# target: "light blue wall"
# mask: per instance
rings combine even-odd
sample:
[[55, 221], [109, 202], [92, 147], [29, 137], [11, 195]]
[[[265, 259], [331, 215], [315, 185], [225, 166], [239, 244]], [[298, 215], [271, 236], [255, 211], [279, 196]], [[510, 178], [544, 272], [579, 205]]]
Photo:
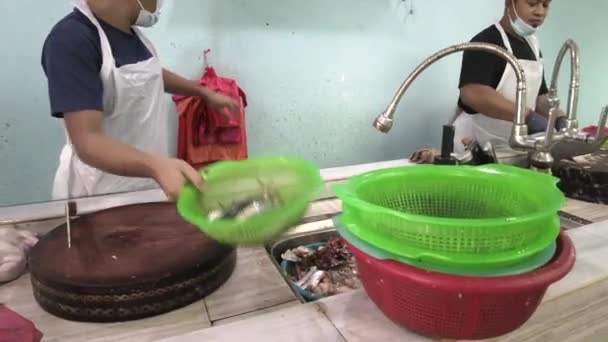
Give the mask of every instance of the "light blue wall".
[[[542, 41], [546, 67], [552, 69], [547, 71], [547, 82], [550, 82], [550, 75], [558, 52], [564, 42], [568, 38], [572, 38], [579, 45], [581, 60], [581, 86], [578, 111], [582, 127], [589, 125], [597, 125], [601, 108], [608, 105], [608, 91], [605, 80], [608, 73], [608, 45], [606, 39], [608, 32], [608, 25], [606, 25], [606, 13], [608, 13], [608, 1], [602, 0], [587, 0], [583, 1], [553, 1], [550, 18], [540, 34]], [[561, 105], [565, 109], [567, 99], [570, 74], [570, 58], [566, 55], [560, 74], [559, 84]]]
[[[387, 135], [376, 132], [371, 126], [373, 119], [387, 104], [406, 75], [427, 56], [448, 45], [468, 40], [476, 32], [497, 20], [502, 12], [503, 0], [469, 0], [465, 1], [413, 0], [413, 14], [406, 17], [393, 6], [400, 0], [255, 0], [168, 0], [161, 22], [149, 32], [157, 47], [166, 66], [188, 77], [199, 77], [202, 69], [201, 51], [212, 48], [211, 61], [221, 75], [235, 78], [248, 94], [249, 106], [247, 110], [250, 154], [290, 154], [312, 159], [323, 167], [328, 167], [404, 157], [419, 145], [439, 143], [440, 127], [449, 117], [457, 96], [456, 88], [461, 56], [455, 55], [438, 63], [428, 70], [403, 98], [393, 130]], [[0, 205], [48, 200], [53, 176], [63, 138], [61, 123], [50, 118], [44, 76], [40, 67], [40, 49], [47, 32], [71, 8], [66, 0], [21, 0], [0, 2], [0, 15], [5, 29], [0, 31], [3, 47], [0, 51], [0, 102], [2, 106], [0, 117]], [[593, 72], [587, 68], [601, 62], [602, 56], [593, 57], [591, 52], [602, 42], [591, 41], [602, 35], [587, 38], [584, 34], [589, 19], [582, 19], [575, 31], [585, 53], [584, 85], [581, 108], [584, 121], [590, 119], [600, 107], [601, 89], [593, 89]], [[545, 54], [550, 58], [565, 38], [564, 21], [572, 11], [555, 0], [556, 15], [546, 27], [556, 29], [551, 35], [543, 33]], [[175, 148], [176, 113], [169, 108], [168, 122], [172, 135], [171, 145]], [[595, 8], [607, 7], [599, 1], [586, 0], [597, 3]]]

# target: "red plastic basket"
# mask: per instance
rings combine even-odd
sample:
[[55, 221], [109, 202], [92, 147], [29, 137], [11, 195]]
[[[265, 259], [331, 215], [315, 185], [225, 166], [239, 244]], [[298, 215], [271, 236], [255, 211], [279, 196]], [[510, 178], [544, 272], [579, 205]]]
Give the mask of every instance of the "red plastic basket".
[[412, 331], [425, 336], [437, 338], [474, 340], [498, 337], [518, 329], [530, 318], [537, 308], [549, 286], [566, 276], [573, 267], [575, 260], [575, 249], [570, 238], [563, 232], [558, 237], [557, 250], [553, 259], [544, 266], [530, 273], [503, 277], [481, 278], [444, 274], [428, 271], [393, 261], [376, 259], [366, 254], [347, 242], [356, 259], [362, 283], [369, 297], [388, 318]]
[[[588, 126], [582, 129], [583, 132], [595, 135], [599, 129], [599, 127], [595, 125], [591, 125], [593, 126]], [[608, 128], [605, 128], [604, 131], [607, 135], [608, 133]]]

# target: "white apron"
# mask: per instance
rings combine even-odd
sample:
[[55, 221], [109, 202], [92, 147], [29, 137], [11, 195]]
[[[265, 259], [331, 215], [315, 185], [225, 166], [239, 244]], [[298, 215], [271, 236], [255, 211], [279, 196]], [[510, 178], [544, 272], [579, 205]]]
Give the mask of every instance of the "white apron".
[[[469, 115], [460, 111], [457, 115], [454, 124], [456, 133], [454, 141], [455, 151], [457, 152], [464, 147], [461, 142], [462, 137], [469, 137], [473, 138], [483, 147], [488, 141], [496, 148], [502, 150], [510, 150], [514, 152], [509, 145], [509, 140], [514, 122], [496, 119], [481, 113], [473, 115]], [[518, 59], [518, 62], [522, 65], [526, 79], [526, 106], [529, 108], [535, 108], [539, 90], [542, 84], [544, 73], [544, 69], [542, 61], [540, 57], [540, 50], [538, 42], [535, 36], [525, 38], [535, 55], [537, 60], [535, 61]], [[517, 77], [513, 68], [508, 63], [497, 87], [496, 91], [507, 99], [515, 103], [517, 90]], [[495, 26], [501, 34], [504, 45], [509, 52], [513, 53], [512, 47], [505, 31], [498, 22]]]
[[[152, 43], [135, 26], [133, 29], [151, 53], [153, 57], [145, 61], [116, 68], [110, 44], [101, 26], [90, 10], [86, 0], [77, 0], [74, 6], [82, 12], [97, 27], [100, 37], [102, 56], [102, 65], [100, 73], [104, 89], [103, 102], [104, 107], [103, 134], [114, 140], [127, 144], [142, 151], [163, 155], [167, 155], [168, 151], [167, 129], [164, 103], [165, 99], [161, 65], [156, 51]], [[122, 177], [106, 173], [87, 165], [77, 157], [66, 131], [66, 143], [61, 152], [59, 165], [55, 176], [52, 195], [53, 199], [63, 199], [113, 193], [158, 188], [157, 183], [153, 179]], [[103, 152], [111, 154], [112, 150]]]

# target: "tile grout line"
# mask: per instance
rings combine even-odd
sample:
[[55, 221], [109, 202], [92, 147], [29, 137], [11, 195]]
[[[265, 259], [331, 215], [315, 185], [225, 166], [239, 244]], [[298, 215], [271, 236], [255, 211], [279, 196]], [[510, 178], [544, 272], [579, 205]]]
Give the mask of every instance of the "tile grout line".
[[[229, 316], [224, 317], [219, 319], [213, 320], [209, 317], [210, 322], [212, 323], [211, 327], [213, 327], [216, 325], [213, 325], [217, 322], [229, 319], [234, 318], [264, 310], [269, 309], [290, 303], [295, 301], [300, 302], [296, 299], [291, 299], [284, 302], [262, 307], [248, 311], [243, 312], [235, 315]], [[232, 322], [228, 324], [239, 322], [239, 320], [236, 321]], [[303, 304], [298, 304], [301, 305]]]
[[341, 337], [342, 338], [344, 342], [348, 342], [347, 338], [344, 336], [342, 332], [331, 319], [324, 308], [323, 307], [320, 303], [317, 302], [312, 304], [317, 308], [317, 311], [321, 313], [327, 320]]

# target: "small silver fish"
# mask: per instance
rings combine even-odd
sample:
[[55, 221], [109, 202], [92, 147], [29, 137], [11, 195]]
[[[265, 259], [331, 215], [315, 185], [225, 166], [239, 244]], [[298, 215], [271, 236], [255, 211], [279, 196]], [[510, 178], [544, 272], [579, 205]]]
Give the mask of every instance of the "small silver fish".
[[292, 262], [298, 262], [302, 259], [296, 255], [293, 251], [294, 250], [287, 250], [285, 253], [281, 254], [281, 258], [284, 260]]
[[215, 221], [220, 219], [223, 218], [224, 214], [223, 210], [219, 209], [215, 209], [217, 210], [212, 210], [208, 215], [208, 219], [211, 221]]
[[274, 207], [273, 203], [265, 200], [255, 200], [240, 210], [236, 217], [239, 220], [244, 220], [259, 214], [265, 211]]
[[300, 257], [300, 258], [308, 256], [314, 253], [314, 250], [304, 246], [300, 246], [295, 249], [292, 250], [296, 256]]
[[244, 220], [280, 205], [282, 202], [278, 193], [269, 188], [259, 180], [258, 181], [262, 187], [262, 193], [250, 196], [234, 202], [226, 208], [220, 204], [220, 209], [213, 210], [208, 215], [209, 220], [215, 220], [227, 218], [235, 218], [239, 220]]
[[317, 268], [314, 266], [310, 268], [309, 272], [307, 272], [297, 283], [296, 281], [296, 285], [303, 288], [304, 286], [312, 276], [316, 271], [317, 273]]
[[305, 288], [316, 288], [320, 283], [323, 278], [326, 274], [326, 272], [324, 271], [317, 271], [312, 274], [312, 275], [309, 280], [305, 283]]

